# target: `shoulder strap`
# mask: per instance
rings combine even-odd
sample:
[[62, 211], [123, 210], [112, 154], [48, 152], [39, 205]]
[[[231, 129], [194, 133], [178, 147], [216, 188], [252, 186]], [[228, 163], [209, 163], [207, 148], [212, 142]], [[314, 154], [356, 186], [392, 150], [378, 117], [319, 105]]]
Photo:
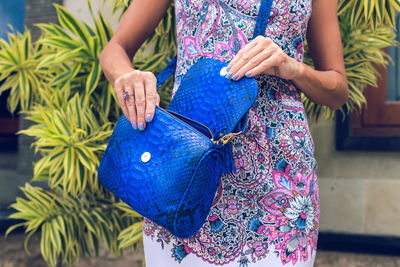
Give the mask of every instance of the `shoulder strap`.
[[157, 75], [157, 89], [174, 73], [176, 69], [176, 65], [177, 57], [175, 56], [162, 71], [162, 72]]
[[271, 9], [273, 0], [261, 0], [261, 3], [258, 14], [255, 29], [253, 35], [253, 39], [258, 36], [260, 35], [264, 36], [267, 26], [269, 19]]
[[[267, 26], [269, 19], [271, 9], [273, 0], [261, 0], [261, 2], [258, 15], [257, 17], [256, 24], [252, 39], [260, 35], [264, 36]], [[158, 88], [175, 72], [176, 68], [176, 60], [177, 62], [176, 56], [175, 56], [157, 77], [157, 88]]]

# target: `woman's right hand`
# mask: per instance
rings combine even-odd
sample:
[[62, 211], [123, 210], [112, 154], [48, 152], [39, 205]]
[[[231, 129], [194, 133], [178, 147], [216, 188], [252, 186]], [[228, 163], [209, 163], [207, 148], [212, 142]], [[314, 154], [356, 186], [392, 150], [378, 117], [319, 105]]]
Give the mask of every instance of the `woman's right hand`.
[[[159, 106], [160, 98], [156, 86], [157, 80], [155, 76], [152, 72], [148, 72], [137, 70], [133, 70], [117, 78], [114, 83], [114, 89], [117, 95], [119, 103], [125, 116], [131, 123], [134, 129], [144, 130], [146, 126], [146, 122], [150, 122], [153, 118], [155, 110], [155, 105]], [[126, 96], [124, 99], [124, 93]]]

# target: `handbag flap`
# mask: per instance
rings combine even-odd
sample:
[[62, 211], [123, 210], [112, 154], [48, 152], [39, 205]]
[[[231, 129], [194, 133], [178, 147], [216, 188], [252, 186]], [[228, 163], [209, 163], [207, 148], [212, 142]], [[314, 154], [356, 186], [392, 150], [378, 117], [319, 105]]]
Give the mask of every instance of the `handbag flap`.
[[212, 132], [216, 139], [226, 134], [245, 129], [246, 124], [241, 118], [247, 119], [247, 112], [253, 104], [258, 94], [258, 85], [256, 79], [244, 77], [238, 81], [234, 81], [226, 78], [220, 74], [222, 68], [228, 64], [213, 58], [202, 58], [192, 65], [185, 75], [180, 84], [167, 109], [171, 110], [207, 126]]
[[134, 130], [128, 119], [123, 114], [119, 119], [101, 161], [98, 171], [99, 182], [139, 213], [165, 227], [171, 226], [180, 202], [191, 178], [202, 156], [209, 150], [215, 147], [209, 138], [189, 125], [190, 121], [184, 122], [162, 109], [156, 106], [153, 122], [149, 123], [144, 131]]

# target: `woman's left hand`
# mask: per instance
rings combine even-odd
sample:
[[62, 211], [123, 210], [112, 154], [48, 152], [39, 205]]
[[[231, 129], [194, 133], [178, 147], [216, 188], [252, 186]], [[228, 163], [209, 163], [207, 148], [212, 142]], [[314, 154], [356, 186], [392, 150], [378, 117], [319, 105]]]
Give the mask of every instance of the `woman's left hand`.
[[265, 74], [277, 76], [289, 80], [296, 78], [300, 74], [302, 66], [297, 60], [289, 56], [275, 43], [269, 37], [258, 36], [243, 47], [239, 51], [228, 64], [226, 78], [230, 78], [235, 81], [240, 79], [244, 76], [251, 77], [261, 74]]

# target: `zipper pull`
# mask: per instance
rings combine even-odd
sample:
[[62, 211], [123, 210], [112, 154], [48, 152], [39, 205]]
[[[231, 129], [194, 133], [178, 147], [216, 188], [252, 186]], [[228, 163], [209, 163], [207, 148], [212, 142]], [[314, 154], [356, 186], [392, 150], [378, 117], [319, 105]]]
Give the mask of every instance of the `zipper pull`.
[[225, 135], [217, 140], [216, 141], [212, 139], [213, 140], [211, 140], [214, 144], [219, 145], [220, 142], [224, 145], [231, 141], [234, 137], [241, 134], [242, 132], [241, 130], [240, 132], [234, 133], [230, 133], [226, 135]]

